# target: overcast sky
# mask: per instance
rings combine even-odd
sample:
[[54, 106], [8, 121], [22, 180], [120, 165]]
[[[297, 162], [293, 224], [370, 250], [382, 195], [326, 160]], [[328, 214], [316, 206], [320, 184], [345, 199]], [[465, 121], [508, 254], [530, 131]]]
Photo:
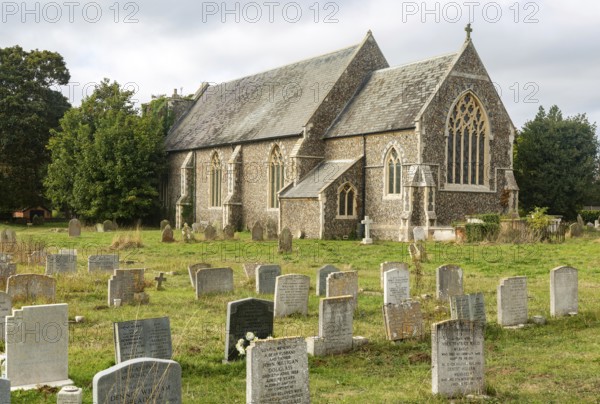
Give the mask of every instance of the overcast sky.
[[71, 84], [61, 89], [74, 105], [78, 105], [83, 95], [91, 93], [94, 84], [106, 77], [136, 91], [136, 99], [143, 103], [149, 101], [152, 95], [169, 94], [176, 88], [185, 94], [194, 93], [202, 82], [220, 83], [360, 43], [370, 28], [391, 66], [398, 65], [459, 50], [465, 38], [464, 26], [471, 21], [473, 41], [515, 124], [519, 128], [536, 114], [539, 106], [558, 105], [566, 116], [586, 112], [591, 122], [600, 121], [600, 2], [586, 0], [514, 1], [463, 1], [451, 2], [382, 0], [308, 1], [205, 2], [188, 0], [166, 1], [59, 1], [55, 2], [1, 1], [0, 47], [19, 45], [28, 50], [36, 48], [55, 51], [63, 55], [71, 75]]

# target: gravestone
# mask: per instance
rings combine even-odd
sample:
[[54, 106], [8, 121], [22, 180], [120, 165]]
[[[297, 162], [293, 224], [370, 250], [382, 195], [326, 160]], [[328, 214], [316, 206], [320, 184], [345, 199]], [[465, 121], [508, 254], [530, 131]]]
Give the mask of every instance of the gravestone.
[[161, 237], [161, 242], [165, 243], [174, 242], [174, 234], [172, 229], [170, 225], [168, 225], [163, 229]]
[[61, 389], [57, 395], [57, 404], [82, 404], [83, 397], [83, 393], [82, 389], [75, 386], [66, 386]]
[[0, 232], [0, 244], [4, 244], [8, 243], [8, 238], [7, 231], [8, 230], [4, 229]]
[[389, 270], [398, 268], [399, 269], [409, 270], [408, 265], [407, 263], [401, 262], [385, 262], [380, 264], [380, 282], [382, 290], [384, 288], [383, 277], [384, 272], [388, 271]]
[[384, 304], [398, 304], [410, 298], [410, 288], [409, 284], [410, 280], [410, 274], [408, 270], [397, 268], [384, 272]]
[[116, 225], [110, 220], [105, 220], [103, 223], [103, 227], [105, 232], [116, 231]]
[[181, 367], [177, 362], [171, 360], [147, 358], [137, 358], [120, 363], [96, 374], [93, 378], [92, 384], [93, 392], [93, 404], [116, 403], [149, 403], [182, 404]]
[[415, 242], [421, 242], [426, 240], [427, 238], [426, 232], [424, 228], [420, 226], [417, 226], [413, 228], [413, 237]]
[[307, 347], [308, 353], [314, 356], [322, 356], [332, 354], [344, 353], [352, 349], [353, 345], [353, 325], [354, 303], [352, 296], [341, 296], [343, 297], [321, 298], [319, 308], [319, 335], [316, 337], [311, 337], [307, 338]]
[[247, 298], [227, 303], [227, 309], [226, 330], [225, 353], [225, 362], [238, 358], [239, 354], [236, 345], [240, 339], [245, 339], [247, 332], [252, 332], [257, 338], [264, 339], [273, 335], [273, 328], [274, 306], [273, 302], [254, 298]]
[[263, 228], [260, 222], [256, 222], [252, 228], [251, 232], [253, 241], [263, 241], [264, 237], [263, 236]]
[[484, 346], [483, 323], [461, 320], [448, 320], [433, 324], [431, 333], [432, 343], [432, 393], [448, 397], [462, 396], [470, 394], [481, 394], [485, 391], [484, 380], [485, 365], [484, 360]]
[[167, 278], [164, 277], [165, 273], [160, 271], [159, 276], [155, 277], [154, 279], [156, 282], [156, 290], [159, 291], [164, 290], [164, 288], [162, 285], [162, 283], [167, 282]]
[[281, 275], [276, 278], [275, 290], [274, 317], [285, 317], [297, 313], [304, 315], [308, 315], [308, 303], [310, 283], [310, 277], [303, 275], [292, 274], [288, 275]]
[[550, 310], [551, 316], [563, 316], [578, 313], [578, 273], [577, 269], [571, 267], [563, 266], [552, 269], [550, 273]]
[[227, 225], [223, 230], [223, 239], [226, 240], [233, 240], [235, 235], [235, 230], [234, 226], [230, 225]]
[[11, 402], [11, 384], [10, 380], [2, 378], [0, 378], [0, 403], [5, 404], [10, 404]]
[[58, 253], [60, 255], [69, 255], [77, 257], [77, 249], [71, 248], [61, 248]]
[[21, 301], [25, 300], [29, 301], [34, 300], [40, 300], [48, 302], [52, 302], [55, 300], [56, 290], [56, 279], [49, 276], [34, 274], [18, 274], [9, 277], [7, 282], [6, 293], [11, 297], [12, 301]]
[[281, 275], [281, 269], [279, 265], [269, 264], [264, 265], [257, 266], [255, 277], [256, 275], [256, 292], [260, 294], [274, 294], [275, 290], [275, 286], [276, 278]]
[[584, 221], [581, 215], [579, 214], [578, 213], [577, 219], [577, 223], [582, 227], [584, 226]]
[[45, 274], [48, 275], [60, 274], [69, 273], [77, 273], [77, 259], [76, 255], [66, 254], [49, 254], [46, 258], [46, 267]]
[[231, 268], [207, 268], [203, 269], [199, 269], [196, 273], [196, 299], [200, 299], [201, 296], [214, 293], [228, 293], [233, 292], [234, 288], [233, 271]]
[[461, 268], [455, 265], [443, 265], [445, 266], [438, 267], [436, 271], [436, 297], [440, 300], [447, 301], [450, 296], [459, 295], [463, 295], [463, 272]]
[[473, 294], [450, 296], [451, 319], [456, 320], [464, 320], [480, 322], [485, 325], [486, 323], [486, 314], [485, 310], [484, 297], [482, 293], [477, 293]]
[[[4, 292], [0, 292], [0, 341], [4, 341], [5, 337], [5, 323], [4, 321], [6, 316], [12, 315], [12, 299], [8, 294]], [[2, 403], [1, 399], [0, 403]]]
[[527, 277], [523, 276], [517, 276], [519, 277], [503, 278], [497, 288], [497, 300], [498, 322], [501, 326], [514, 326], [527, 323], [528, 317]]
[[286, 226], [281, 232], [281, 233], [278, 238], [278, 252], [281, 253], [291, 253], [292, 251], [292, 236], [291, 231]]
[[96, 232], [101, 233], [105, 232], [104, 231], [104, 225], [101, 223], [96, 223], [95, 226]]
[[15, 231], [11, 229], [7, 229], [6, 232], [6, 239], [8, 244], [15, 244], [17, 241], [16, 233]]
[[337, 272], [341, 272], [339, 269], [332, 265], [326, 265], [317, 270], [316, 277], [316, 296], [325, 296], [326, 294], [327, 277], [332, 273]]
[[423, 317], [419, 301], [406, 300], [396, 304], [385, 304], [383, 307], [384, 323], [386, 331], [386, 336], [388, 340], [394, 341], [415, 338], [421, 338], [424, 332], [423, 327]]
[[196, 272], [201, 269], [211, 268], [211, 264], [205, 263], [199, 263], [188, 266], [188, 272], [191, 284], [194, 289], [196, 288]]
[[207, 225], [204, 231], [204, 239], [207, 241], [211, 241], [216, 239], [217, 235], [216, 229], [211, 225]]
[[202, 230], [202, 228], [200, 224], [198, 223], [193, 223], [192, 226], [192, 231], [195, 233], [200, 233]]
[[111, 277], [108, 281], [108, 306], [114, 306], [114, 299], [120, 299], [122, 304], [131, 303], [139, 301], [144, 304], [142, 293], [145, 295], [144, 288], [144, 269], [116, 269]]
[[79, 220], [77, 219], [72, 219], [69, 221], [68, 228], [68, 233], [69, 237], [79, 237], [81, 234], [81, 224]]
[[354, 306], [355, 310], [357, 308], [358, 288], [358, 273], [355, 271], [346, 271], [342, 272], [335, 272], [328, 275], [326, 283], [326, 297], [331, 298], [329, 297], [345, 296], [349, 295], [353, 297]]
[[9, 277], [16, 274], [17, 268], [17, 264], [15, 263], [0, 262], [0, 283], [5, 285]]
[[168, 317], [155, 318], [118, 322], [113, 323], [115, 351], [115, 358], [117, 364], [131, 359], [144, 357], [160, 359], [171, 359], [172, 353], [172, 347], [170, 321]]
[[278, 234], [278, 227], [277, 223], [273, 220], [272, 221], [271, 219], [267, 221], [266, 228], [266, 238], [269, 240], [273, 240], [277, 238]]
[[287, 403], [310, 404], [309, 376], [307, 350], [307, 343], [303, 338], [293, 337], [291, 338], [282, 338], [252, 342], [247, 350], [246, 375], [246, 403]]
[[368, 217], [370, 216], [365, 216], [364, 220], [360, 221], [362, 222], [360, 223], [364, 225], [364, 233], [365, 237], [362, 239], [361, 244], [370, 245], [368, 244], [373, 244], [373, 241], [370, 235], [371, 226], [374, 222]]
[[25, 306], [20, 309], [14, 309], [12, 315], [6, 317], [5, 344], [6, 361], [5, 375], [11, 382], [12, 388], [34, 389], [40, 384], [55, 386], [61, 386], [73, 383], [68, 378], [68, 346], [69, 338], [68, 315], [68, 304], [53, 304], [51, 305]]
[[262, 265], [266, 265], [263, 263], [244, 263], [243, 266], [244, 271], [248, 279], [253, 280], [255, 281], [256, 277], [256, 268], [257, 268]]
[[569, 229], [571, 237], [581, 237], [583, 234], [583, 226], [578, 223], [574, 223], [569, 226]]
[[105, 254], [103, 255], [90, 255], [88, 258], [88, 272], [109, 271], [112, 273], [115, 269], [119, 269], [119, 254]]
[[33, 251], [28, 257], [28, 264], [31, 265], [41, 265], [39, 266], [45, 265], [47, 254], [45, 251], [41, 250], [39, 251]]
[[184, 225], [182, 229], [182, 238], [184, 242], [191, 242], [195, 240], [192, 229], [189, 227], [187, 223], [184, 223]]
[[165, 226], [170, 226], [170, 224], [169, 220], [162, 220], [160, 223], [160, 230], [162, 231], [167, 227]]

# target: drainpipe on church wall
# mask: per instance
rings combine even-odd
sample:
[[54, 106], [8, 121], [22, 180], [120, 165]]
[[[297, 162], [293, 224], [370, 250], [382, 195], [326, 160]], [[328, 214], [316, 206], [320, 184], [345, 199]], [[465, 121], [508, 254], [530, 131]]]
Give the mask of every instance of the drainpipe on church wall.
[[[363, 156], [362, 179], [362, 193], [361, 197], [362, 201], [361, 208], [362, 213], [361, 218], [364, 218], [366, 214], [366, 173], [367, 161], [366, 149], [367, 151], [366, 144], [366, 137], [367, 136], [363, 135]], [[360, 231], [359, 238], [364, 238], [364, 229], [361, 224]]]

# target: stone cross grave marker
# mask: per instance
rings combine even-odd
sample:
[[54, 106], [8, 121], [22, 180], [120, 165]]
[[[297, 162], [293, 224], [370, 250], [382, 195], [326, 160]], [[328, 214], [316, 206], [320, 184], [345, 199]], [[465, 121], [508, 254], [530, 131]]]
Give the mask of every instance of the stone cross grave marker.
[[421, 338], [424, 332], [423, 319], [420, 302], [411, 300], [406, 300], [396, 304], [385, 304], [383, 307], [384, 323], [386, 331], [386, 336], [388, 340], [395, 341], [413, 338]]
[[354, 306], [355, 310], [357, 308], [358, 288], [358, 272], [354, 271], [346, 271], [342, 272], [335, 272], [328, 275], [326, 283], [326, 297], [333, 297], [349, 295], [353, 297]]
[[132, 359], [145, 357], [161, 359], [171, 359], [172, 355], [172, 343], [171, 336], [170, 321], [168, 317], [143, 319], [113, 323], [115, 351], [115, 359], [117, 364]]
[[72, 219], [69, 221], [68, 228], [68, 233], [69, 237], [79, 237], [81, 234], [81, 224], [79, 220], [77, 219]]
[[153, 279], [156, 281], [156, 290], [162, 290], [164, 289], [162, 285], [163, 282], [167, 282], [167, 278], [165, 277], [164, 276], [164, 272], [160, 272], [158, 276]]
[[100, 255], [90, 255], [88, 258], [88, 273], [97, 272], [108, 272], [108, 271], [112, 273], [115, 269], [119, 269], [119, 254], [102, 254]]
[[393, 269], [397, 269], [395, 268], [409, 270], [408, 265], [407, 263], [401, 262], [385, 262], [380, 264], [380, 281], [381, 287], [383, 290], [384, 286], [383, 275], [386, 271]]
[[52, 277], [38, 274], [18, 274], [9, 277], [7, 282], [6, 293], [11, 297], [12, 301], [36, 300], [40, 300], [48, 302], [52, 302], [55, 300], [56, 292], [56, 279]]
[[167, 225], [163, 230], [161, 236], [161, 242], [165, 243], [174, 242], [174, 234], [172, 229], [170, 225]]
[[291, 253], [293, 249], [292, 246], [292, 234], [289, 228], [285, 227], [281, 232], [278, 237], [278, 252], [281, 253]]
[[325, 265], [317, 270], [316, 277], [316, 296], [325, 296], [326, 294], [327, 277], [332, 273], [337, 272], [341, 272], [339, 269], [332, 265]]
[[373, 221], [368, 217], [370, 216], [365, 216], [364, 220], [361, 221], [361, 224], [363, 224], [365, 228], [365, 237], [362, 239], [361, 244], [372, 244], [373, 242], [370, 235], [371, 227], [373, 223]]
[[255, 241], [263, 241], [264, 238], [263, 233], [263, 228], [261, 224], [257, 221], [252, 228], [251, 235], [252, 233], [252, 240]]
[[[68, 304], [52, 304], [50, 305], [24, 306], [20, 309], [14, 309], [12, 315], [6, 317], [6, 339], [5, 343], [6, 363], [5, 375], [11, 382], [12, 388], [34, 389], [39, 384], [45, 384], [58, 387], [73, 383], [68, 377], [68, 346], [69, 338], [68, 315]], [[33, 337], [31, 334], [31, 330], [38, 330]]]
[[473, 322], [462, 320], [447, 320], [432, 325], [432, 393], [448, 397], [461, 396], [471, 394], [480, 394], [485, 391], [484, 380], [485, 365], [484, 360], [484, 345], [483, 324], [479, 322]]
[[234, 291], [234, 283], [233, 270], [230, 268], [204, 268], [206, 269], [201, 269], [196, 272], [196, 299], [200, 299], [201, 296], [216, 293], [229, 293]]
[[310, 282], [310, 277], [303, 275], [292, 274], [288, 275], [281, 275], [276, 278], [274, 305], [274, 317], [285, 317], [297, 313], [304, 315], [308, 315], [308, 305]]
[[281, 269], [279, 265], [271, 264], [261, 265], [256, 269], [256, 292], [262, 294], [274, 294], [275, 290], [275, 283], [277, 276], [281, 275]]
[[406, 269], [397, 268], [384, 272], [384, 304], [398, 304], [410, 298], [410, 272]]
[[498, 322], [501, 326], [515, 326], [527, 323], [528, 319], [527, 277], [523, 276], [517, 276], [519, 277], [503, 278], [497, 288], [497, 300]]
[[60, 274], [75, 273], [77, 272], [77, 256], [70, 254], [49, 254], [46, 258], [46, 269], [45, 274], [48, 275]]
[[550, 308], [551, 316], [564, 316], [578, 313], [578, 273], [577, 269], [571, 267], [563, 266], [552, 269], [550, 273]]
[[199, 263], [188, 266], [188, 272], [191, 284], [194, 289], [196, 288], [196, 272], [201, 269], [210, 268], [212, 264], [204, 263]]
[[[171, 360], [147, 358], [137, 358], [120, 363], [96, 374], [92, 382], [94, 404], [115, 403], [151, 403], [182, 404], [181, 376], [181, 366], [176, 362]], [[127, 396], [132, 398], [124, 401]]]
[[436, 297], [440, 300], [447, 301], [450, 296], [459, 295], [463, 295], [463, 269], [455, 265], [445, 265], [437, 268], [436, 273]]
[[208, 224], [205, 229], [204, 232], [204, 238], [206, 241], [210, 241], [215, 240], [217, 236], [217, 232], [215, 228], [212, 225]]
[[456, 320], [464, 320], [480, 322], [485, 325], [486, 323], [486, 314], [485, 310], [484, 297], [482, 293], [474, 293], [476, 294], [459, 295], [451, 296], [450, 299], [451, 319]]
[[307, 347], [308, 353], [314, 356], [322, 356], [347, 352], [353, 348], [353, 325], [354, 303], [352, 296], [343, 296], [341, 297], [323, 298], [320, 300], [319, 313], [319, 335], [315, 337], [311, 337], [307, 338]]
[[291, 338], [281, 338], [254, 342], [247, 348], [246, 377], [246, 403], [286, 403], [309, 404], [310, 400], [308, 361], [306, 341], [302, 338], [293, 337]]
[[[239, 340], [246, 338], [247, 333], [252, 332], [257, 338], [264, 339], [273, 335], [274, 302], [253, 298], [248, 298], [227, 303], [227, 310], [225, 352], [225, 362], [234, 360], [240, 356], [236, 346]], [[246, 340], [245, 344], [247, 347], [248, 343]]]
[[426, 240], [427, 239], [426, 232], [424, 228], [420, 226], [417, 226], [413, 228], [413, 237], [415, 242], [421, 242]]

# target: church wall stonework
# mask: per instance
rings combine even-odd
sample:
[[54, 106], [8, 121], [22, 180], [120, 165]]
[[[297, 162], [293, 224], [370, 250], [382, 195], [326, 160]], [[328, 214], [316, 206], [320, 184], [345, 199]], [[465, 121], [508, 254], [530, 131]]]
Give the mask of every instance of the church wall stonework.
[[177, 201], [181, 195], [181, 167], [188, 153], [187, 150], [183, 152], [171, 153], [168, 155], [167, 162], [169, 176], [169, 180], [167, 186], [167, 199], [164, 203], [168, 213], [174, 217], [169, 217], [169, 219], [174, 226], [175, 220], [175, 208]]
[[211, 162], [214, 152], [217, 152], [221, 161], [222, 176], [221, 197], [222, 202], [227, 195], [227, 181], [228, 177], [227, 167], [227, 163], [232, 153], [231, 147], [219, 147], [221, 148], [203, 149], [195, 151], [196, 172], [195, 191], [195, 207], [196, 221], [206, 221], [212, 225], [218, 222], [221, 227], [224, 226], [223, 221], [223, 207], [210, 207], [210, 185], [210, 174]]
[[299, 231], [304, 232], [306, 238], [318, 239], [320, 236], [320, 202], [316, 199], [281, 199], [282, 216], [281, 220], [282, 228], [287, 227], [289, 228], [294, 238], [296, 238]]

